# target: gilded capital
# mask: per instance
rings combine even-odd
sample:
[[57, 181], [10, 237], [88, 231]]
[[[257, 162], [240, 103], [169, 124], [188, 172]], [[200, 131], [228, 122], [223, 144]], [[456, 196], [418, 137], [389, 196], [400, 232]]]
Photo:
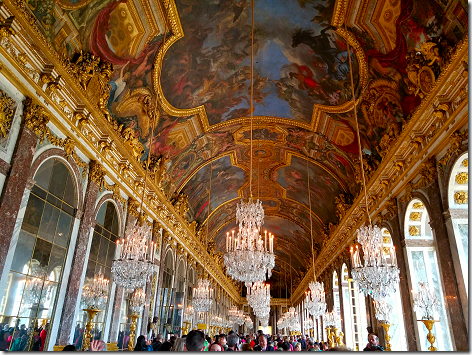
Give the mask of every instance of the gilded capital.
[[102, 165], [95, 160], [91, 160], [89, 164], [89, 180], [95, 182], [99, 187], [103, 186], [105, 182], [104, 178], [106, 173]]
[[6, 138], [10, 129], [13, 117], [15, 103], [13, 99], [4, 92], [5, 91], [0, 90], [0, 137], [4, 137]]
[[38, 104], [34, 103], [32, 98], [28, 97], [23, 101], [23, 114], [22, 116], [24, 124], [40, 137], [46, 129], [46, 126], [49, 121], [49, 115], [43, 106]]
[[129, 197], [128, 202], [128, 214], [129, 214], [135, 217], [139, 217], [139, 210], [138, 212], [139, 206], [139, 201], [131, 197]]

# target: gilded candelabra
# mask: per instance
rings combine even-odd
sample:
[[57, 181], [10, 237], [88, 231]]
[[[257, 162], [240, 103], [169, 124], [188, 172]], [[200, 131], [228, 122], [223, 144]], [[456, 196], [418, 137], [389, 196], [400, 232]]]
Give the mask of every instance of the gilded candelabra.
[[387, 351], [391, 351], [391, 347], [390, 343], [391, 337], [388, 333], [389, 329], [391, 325], [392, 324], [384, 323], [379, 324], [382, 326], [385, 332], [386, 350]]
[[86, 311], [88, 314], [89, 320], [86, 325], [85, 330], [86, 328], [86, 332], [84, 333], [83, 338], [82, 351], [84, 351], [89, 348], [91, 339], [92, 338], [92, 334], [91, 332], [93, 328], [93, 324], [92, 322], [95, 316], [98, 312], [101, 312], [101, 310], [94, 308], [87, 308], [82, 310]]
[[435, 341], [435, 337], [431, 330], [435, 322], [439, 322], [437, 320], [423, 319], [421, 320], [420, 320], [426, 327], [428, 331], [427, 338], [428, 342], [431, 344], [428, 350], [433, 351], [437, 351], [437, 348], [433, 345]]
[[182, 329], [182, 335], [187, 335], [189, 331], [191, 323], [187, 321], [184, 321], [183, 324], [184, 324], [181, 329]]
[[128, 349], [129, 351], [133, 351], [134, 349], [135, 338], [136, 322], [140, 315], [135, 313], [132, 313], [132, 314], [128, 316], [131, 318], [130, 332], [128, 345]]
[[343, 346], [345, 345], [343, 341], [344, 333], [341, 331], [340, 331], [338, 336], [337, 329], [338, 328], [334, 328], [335, 338], [335, 339], [337, 346]]
[[334, 333], [331, 331], [331, 327], [326, 327], [327, 335], [328, 340], [330, 348], [333, 348], [335, 345]]

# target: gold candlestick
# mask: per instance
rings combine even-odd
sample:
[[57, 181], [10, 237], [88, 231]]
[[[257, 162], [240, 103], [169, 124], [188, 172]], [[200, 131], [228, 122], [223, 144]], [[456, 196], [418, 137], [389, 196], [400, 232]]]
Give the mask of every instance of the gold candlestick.
[[392, 324], [384, 323], [379, 324], [382, 326], [385, 332], [386, 350], [387, 351], [391, 351], [391, 346], [389, 342], [391, 338], [389, 334], [388, 333], [389, 329], [391, 325]]
[[135, 313], [132, 313], [132, 314], [128, 316], [131, 318], [132, 322], [130, 326], [130, 332], [128, 346], [128, 350], [133, 352], [134, 348], [136, 324], [137, 319], [141, 316], [140, 315]]
[[327, 327], [328, 340], [330, 348], [334, 348], [335, 344], [334, 339], [334, 334], [331, 330], [331, 328]]
[[91, 330], [92, 332], [93, 326], [92, 321], [95, 316], [98, 312], [101, 312], [101, 310], [94, 308], [88, 308], [86, 309], [82, 309], [87, 312], [89, 317], [89, 321], [87, 322], [86, 327], [85, 326], [86, 331], [83, 336], [82, 352], [83, 351], [88, 350], [92, 336]]
[[433, 345], [435, 341], [435, 337], [432, 333], [431, 331], [433, 326], [435, 322], [439, 322], [440, 321], [425, 319], [421, 319], [423, 320], [418, 320], [420, 321], [425, 325], [428, 331], [427, 338], [427, 339], [431, 345], [428, 349], [428, 350], [433, 351], [437, 351], [437, 348], [433, 346]]

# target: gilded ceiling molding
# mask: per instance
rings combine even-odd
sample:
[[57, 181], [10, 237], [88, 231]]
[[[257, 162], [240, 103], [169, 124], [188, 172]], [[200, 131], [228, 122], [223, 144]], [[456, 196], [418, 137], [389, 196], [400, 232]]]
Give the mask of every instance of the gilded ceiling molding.
[[461, 132], [457, 131], [452, 133], [449, 138], [450, 146], [445, 154], [438, 162], [438, 166], [441, 177], [444, 177], [446, 166], [453, 154], [459, 151], [460, 147], [466, 139], [468, 141], [468, 129], [466, 129]]
[[48, 113], [43, 106], [38, 104], [34, 102], [32, 98], [28, 97], [23, 101], [23, 112], [22, 117], [24, 124], [36, 134], [39, 136], [43, 135], [47, 127], [50, 117]]
[[[367, 184], [368, 198], [378, 194], [384, 189], [384, 195], [393, 198], [408, 188], [408, 182], [422, 170], [425, 175], [421, 184], [426, 182], [434, 174], [428, 157], [433, 156], [439, 152], [449, 144], [449, 135], [464, 126], [468, 120], [467, 112], [468, 102], [463, 97], [464, 90], [467, 86], [467, 76], [463, 75], [465, 69], [461, 63], [468, 54], [468, 39], [466, 35], [457, 46], [451, 61], [436, 80], [436, 84], [429, 94], [425, 96], [418, 108], [410, 119], [404, 126], [400, 135], [395, 143], [389, 150]], [[315, 269], [318, 275], [326, 268], [347, 245], [355, 239], [354, 231], [365, 223], [364, 204], [364, 197], [362, 191], [354, 201], [353, 206], [346, 215], [342, 223], [336, 227], [329, 241], [322, 250], [315, 263]], [[294, 292], [294, 300], [300, 300], [308, 287], [308, 283], [312, 280], [313, 271], [311, 268]], [[439, 104], [436, 100], [440, 97], [445, 101], [451, 102], [451, 112], [445, 117], [441, 118], [432, 114]], [[377, 199], [373, 204], [370, 212], [373, 217], [378, 213], [379, 205], [383, 203], [383, 199]], [[419, 136], [424, 136], [424, 142], [417, 142], [413, 144], [412, 140]], [[416, 163], [424, 158], [424, 165]], [[398, 162], [402, 162], [400, 169], [396, 168]]]
[[106, 171], [105, 170], [101, 164], [95, 160], [91, 160], [89, 164], [89, 180], [94, 182], [95, 183], [101, 188], [103, 187], [105, 180]]

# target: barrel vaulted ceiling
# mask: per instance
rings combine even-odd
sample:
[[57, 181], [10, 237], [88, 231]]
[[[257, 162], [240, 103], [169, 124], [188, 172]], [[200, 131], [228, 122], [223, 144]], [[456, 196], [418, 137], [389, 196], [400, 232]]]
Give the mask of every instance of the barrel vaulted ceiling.
[[[90, 51], [114, 65], [108, 108], [113, 118], [133, 131], [145, 148], [144, 161], [150, 149], [155, 157], [166, 157], [168, 176], [163, 185], [169, 199], [181, 193], [188, 195], [190, 221], [197, 221], [219, 253], [223, 253], [225, 233], [235, 228], [235, 208], [239, 200], [249, 197], [249, 173], [253, 174], [252, 196], [262, 199], [266, 216], [264, 228], [275, 234], [276, 266], [271, 282], [281, 296], [288, 269], [295, 280], [302, 277], [311, 263], [310, 214], [315, 254], [319, 251], [330, 226], [338, 223], [335, 199], [342, 193], [349, 201], [360, 191], [358, 152], [351, 86], [351, 66], [357, 107], [362, 149], [370, 162], [381, 161], [385, 143], [381, 139], [386, 135], [394, 138], [397, 125], [401, 125], [419, 103], [420, 97], [408, 84], [406, 55], [428, 41], [442, 36], [449, 45], [454, 45], [468, 29], [467, 3], [461, 1], [365, 0], [255, 0], [253, 150], [250, 149], [250, 116], [251, 0], [194, 0], [148, 1], [138, 0], [102, 1], [38, 0], [27, 2], [47, 37], [58, 52], [69, 56], [78, 50]], [[153, 132], [145, 100], [156, 96], [162, 110]], [[310, 185], [311, 211], [308, 195], [307, 171], [311, 177]], [[250, 170], [250, 154], [254, 164]]]

